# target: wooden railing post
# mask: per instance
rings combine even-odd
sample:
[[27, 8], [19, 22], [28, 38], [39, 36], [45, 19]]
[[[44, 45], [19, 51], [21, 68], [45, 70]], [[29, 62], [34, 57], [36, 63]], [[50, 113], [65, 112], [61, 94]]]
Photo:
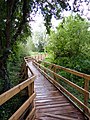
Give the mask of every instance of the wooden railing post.
[[[28, 85], [28, 93], [29, 99], [31, 97], [34, 92], [34, 80], [32, 83]], [[35, 115], [32, 116], [31, 114], [32, 114], [31, 110], [34, 110], [34, 112], [36, 111], [33, 109], [35, 109], [35, 105], [34, 100], [33, 100], [30, 106], [30, 114], [28, 116], [26, 120], [30, 120], [29, 119], [31, 120]]]
[[28, 92], [29, 98], [34, 92], [34, 82], [31, 83], [33, 84], [28, 85]]
[[22, 67], [21, 73], [23, 80], [27, 79], [28, 77], [28, 68], [24, 60]]
[[[85, 79], [84, 88], [86, 91], [89, 91], [89, 80]], [[87, 107], [88, 106], [88, 102], [89, 96], [88, 94], [84, 94], [84, 103]], [[85, 109], [84, 110], [87, 114], [87, 110]]]
[[[29, 98], [34, 92], [34, 82], [33, 82], [29, 85], [28, 86], [28, 92]], [[26, 76], [28, 76], [28, 66], [26, 66]], [[34, 75], [32, 71], [31, 71], [33, 75]]]

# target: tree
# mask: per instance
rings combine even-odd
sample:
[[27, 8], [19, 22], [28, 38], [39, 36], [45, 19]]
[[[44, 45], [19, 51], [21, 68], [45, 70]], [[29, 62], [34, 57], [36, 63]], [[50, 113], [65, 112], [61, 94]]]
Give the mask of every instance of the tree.
[[32, 39], [36, 47], [39, 52], [44, 52], [44, 49], [47, 44], [48, 34], [46, 34], [46, 29], [43, 23], [40, 23], [38, 30], [36, 30], [32, 31]]
[[30, 36], [27, 38], [27, 42], [24, 47], [27, 51], [30, 55], [31, 53], [32, 52], [36, 52], [36, 48], [31, 37]]
[[[0, 9], [1, 12], [0, 17], [0, 28], [1, 32], [0, 37], [0, 78], [3, 79], [4, 83], [4, 90], [6, 90], [10, 88], [10, 82], [8, 77], [7, 68], [7, 60], [10, 54], [13, 49], [13, 47], [16, 42], [17, 41], [21, 39], [17, 36], [21, 35], [21, 37], [26, 36], [29, 34], [28, 30], [28, 25], [26, 24], [27, 20], [28, 11], [29, 5], [28, 1], [23, 0], [22, 2], [17, 0], [6, 0], [8, 1], [1, 0], [0, 3], [1, 4]], [[25, 33], [24, 35], [24, 31], [28, 31]]]
[[[44, 0], [0, 0], [0, 78], [4, 80], [4, 89], [6, 89], [6, 90], [10, 88], [10, 84], [7, 71], [7, 60], [9, 56], [13, 50], [14, 45], [17, 41], [22, 40], [23, 40], [24, 37], [27, 37], [30, 33], [30, 31], [28, 23], [31, 21], [32, 21], [32, 14], [34, 14], [35, 15], [38, 10], [41, 10], [42, 15], [43, 15], [46, 22], [45, 21], [45, 26], [46, 26], [48, 33], [51, 26], [51, 22], [50, 22], [53, 15], [57, 18], [60, 18], [60, 12], [64, 9], [68, 10], [66, 9], [70, 8], [70, 6], [68, 0], [54, 0], [56, 1], [50, 0], [52, 1]], [[75, 5], [74, 8], [76, 5], [76, 1], [78, 0], [73, 0], [75, 1]]]
[[89, 63], [90, 57], [90, 31], [88, 29], [90, 25], [90, 23], [85, 21], [84, 19], [80, 18], [81, 17], [77, 15], [75, 16], [69, 16], [68, 18], [64, 18], [62, 22], [58, 26], [56, 31], [51, 31], [49, 45], [48, 43], [47, 49], [52, 55], [53, 53], [54, 62], [63, 66], [72, 68], [80, 71], [89, 73], [90, 71], [88, 68], [88, 65], [90, 65], [90, 61]]

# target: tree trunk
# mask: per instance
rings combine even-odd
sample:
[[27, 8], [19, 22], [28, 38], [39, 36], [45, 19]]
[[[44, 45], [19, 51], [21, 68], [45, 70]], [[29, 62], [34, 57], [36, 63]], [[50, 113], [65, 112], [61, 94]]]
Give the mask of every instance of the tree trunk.
[[[13, 13], [12, 14], [14, 3], [15, 5], [15, 0], [9, 0], [5, 1], [7, 2], [6, 6], [7, 4], [7, 8], [6, 11], [7, 9], [6, 22], [5, 36], [6, 38], [5, 45], [5, 49], [3, 46], [3, 50], [1, 54], [2, 56], [0, 58], [0, 77], [1, 83], [3, 86], [1, 91], [0, 92], [4, 92], [9, 89], [10, 89], [10, 82], [8, 73], [7, 68], [7, 60], [9, 55], [11, 51], [11, 17]], [[2, 47], [2, 42], [0, 45], [1, 49]]]
[[[2, 53], [0, 50], [0, 80], [3, 80], [3, 87], [2, 92], [3, 92], [9, 89], [10, 87], [10, 82], [7, 69], [7, 62], [8, 56], [9, 56], [13, 46], [17, 40], [18, 37], [21, 33], [25, 24], [27, 21], [27, 16], [29, 11], [28, 10], [28, 4], [29, 6], [28, 2], [30, 2], [26, 0], [22, 0], [23, 4], [22, 9], [23, 17], [22, 15], [21, 20], [17, 30], [16, 31], [16, 32], [12, 37], [11, 33], [12, 35], [12, 23], [13, 13], [15, 12], [16, 8], [16, 3], [19, 1], [17, 0], [18, 1], [14, 0], [9, 0], [5, 1], [7, 2], [7, 8], [6, 23], [5, 36], [6, 38], [5, 45], [4, 47], [2, 45], [1, 41], [0, 44], [0, 48], [2, 48], [3, 47], [3, 50]], [[3, 41], [3, 38], [2, 39]]]
[[2, 91], [1, 89], [0, 93], [2, 93], [8, 90], [9, 88], [10, 90], [10, 81], [8, 73], [7, 68], [6, 60], [3, 58], [5, 57], [1, 58], [0, 59], [0, 82], [2, 79], [3, 86], [2, 87]]

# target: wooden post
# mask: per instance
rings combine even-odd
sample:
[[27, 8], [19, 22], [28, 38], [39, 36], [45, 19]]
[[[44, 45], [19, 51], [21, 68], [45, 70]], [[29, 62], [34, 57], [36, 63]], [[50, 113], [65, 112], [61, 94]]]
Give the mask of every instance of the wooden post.
[[[34, 82], [33, 82], [29, 85], [28, 86], [28, 96], [30, 97], [34, 92]], [[34, 100], [33, 100], [30, 106], [30, 109], [32, 109], [32, 111], [35, 106]], [[30, 111], [31, 114], [31, 110]]]
[[[89, 91], [89, 80], [85, 79], [84, 88], [86, 91]], [[88, 94], [84, 94], [84, 103], [87, 107], [88, 106], [88, 102], [89, 96]], [[85, 112], [87, 113], [87, 110], [85, 108], [84, 111]]]
[[34, 82], [31, 83], [33, 84], [28, 85], [28, 92], [29, 98], [34, 92]]
[[24, 80], [28, 78], [28, 69], [25, 62], [24, 61], [22, 68], [23, 66], [22, 70], [21, 75], [22, 73], [22, 79], [24, 79]]

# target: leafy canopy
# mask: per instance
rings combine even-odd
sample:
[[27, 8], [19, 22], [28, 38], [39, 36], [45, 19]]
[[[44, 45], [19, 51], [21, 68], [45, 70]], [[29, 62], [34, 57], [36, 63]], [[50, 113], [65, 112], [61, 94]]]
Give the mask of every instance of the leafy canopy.
[[[89, 62], [90, 58], [90, 30], [89, 32], [90, 23], [89, 23], [84, 20], [80, 18], [81, 17], [77, 15], [75, 16], [70, 16], [67, 18], [63, 19], [63, 22], [60, 23], [56, 30], [57, 31], [51, 31], [49, 43], [47, 47], [47, 49], [53, 56], [54, 62], [58, 64], [63, 65], [63, 66], [72, 68], [76, 69], [80, 71], [86, 72], [86, 68], [88, 73], [88, 71], [90, 72], [88, 68], [89, 64], [90, 66], [90, 60]], [[82, 68], [83, 67], [85, 68]]]

